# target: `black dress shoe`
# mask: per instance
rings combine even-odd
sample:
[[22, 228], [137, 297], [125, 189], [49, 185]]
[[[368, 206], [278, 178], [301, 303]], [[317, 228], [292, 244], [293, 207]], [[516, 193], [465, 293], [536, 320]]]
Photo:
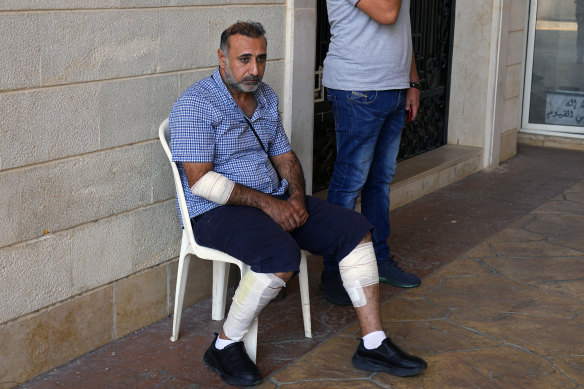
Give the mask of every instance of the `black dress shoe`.
[[206, 351], [203, 359], [206, 365], [219, 374], [224, 381], [232, 385], [247, 386], [258, 385], [262, 380], [260, 373], [257, 367], [247, 354], [243, 342], [241, 341], [231, 344], [221, 350], [216, 348], [215, 344], [218, 334], [217, 334], [211, 345]]
[[427, 369], [427, 363], [421, 358], [410, 355], [403, 351], [387, 337], [378, 348], [369, 350], [364, 347], [363, 339], [360, 343], [352, 359], [353, 366], [359, 369], [368, 371], [385, 372], [397, 376], [409, 376], [417, 374]]
[[352, 305], [350, 298], [343, 285], [339, 270], [338, 268], [334, 270], [323, 270], [321, 277], [321, 283], [320, 287], [325, 293], [326, 300], [333, 304], [337, 305], [346, 306]]

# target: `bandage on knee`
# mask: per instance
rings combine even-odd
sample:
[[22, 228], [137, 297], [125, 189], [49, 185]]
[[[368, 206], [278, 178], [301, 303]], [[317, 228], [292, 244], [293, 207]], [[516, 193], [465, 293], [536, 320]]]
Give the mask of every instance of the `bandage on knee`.
[[191, 192], [196, 195], [224, 206], [227, 202], [233, 190], [235, 183], [221, 174], [214, 171], [209, 171], [198, 180], [191, 188]]
[[370, 242], [360, 244], [344, 258], [339, 263], [340, 274], [344, 286], [352, 302], [354, 307], [360, 307], [367, 304], [367, 300], [363, 288], [364, 287], [379, 283], [379, 278], [376, 258], [372, 242]]
[[249, 269], [242, 278], [236, 291], [226, 320], [223, 329], [226, 335], [232, 340], [239, 341], [243, 338], [253, 320], [258, 316], [261, 311], [279, 292], [286, 284], [282, 279], [270, 273], [255, 273]]

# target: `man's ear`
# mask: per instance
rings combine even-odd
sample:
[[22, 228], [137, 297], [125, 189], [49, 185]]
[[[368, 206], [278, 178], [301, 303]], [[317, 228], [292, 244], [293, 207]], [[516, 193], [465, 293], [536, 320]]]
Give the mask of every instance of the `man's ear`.
[[220, 48], [217, 50], [219, 63], [221, 68], [223, 68], [225, 67], [225, 63], [226, 59], [224, 52]]

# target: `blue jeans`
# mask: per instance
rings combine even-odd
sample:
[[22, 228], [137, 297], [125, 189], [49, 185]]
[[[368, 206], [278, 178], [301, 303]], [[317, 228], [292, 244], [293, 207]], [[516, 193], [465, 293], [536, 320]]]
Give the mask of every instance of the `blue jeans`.
[[[327, 200], [332, 203], [353, 210], [360, 192], [361, 194], [361, 212], [374, 227], [372, 238], [378, 262], [390, 260], [390, 252], [387, 240], [390, 234], [389, 205], [390, 184], [395, 173], [397, 156], [399, 149], [401, 134], [405, 119], [405, 90], [369, 91], [347, 91], [328, 89], [328, 99], [331, 103], [334, 117], [337, 146], [337, 154], [332, 177], [328, 190]], [[325, 257], [325, 269], [331, 270], [338, 265], [333, 261]]]

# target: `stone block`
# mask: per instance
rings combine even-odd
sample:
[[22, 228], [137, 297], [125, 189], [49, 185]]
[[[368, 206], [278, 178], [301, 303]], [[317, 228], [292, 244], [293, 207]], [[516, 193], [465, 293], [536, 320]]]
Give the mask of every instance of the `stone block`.
[[491, 35], [492, 2], [488, 1], [474, 4], [461, 2], [457, 3], [455, 21], [455, 31], [453, 45], [452, 74], [457, 76], [452, 77], [450, 99], [448, 142], [450, 144], [478, 147], [483, 147], [484, 141], [484, 133], [487, 102], [487, 97]]
[[83, 292], [99, 286], [130, 275], [133, 270], [134, 247], [133, 242], [133, 218], [131, 214], [124, 214], [100, 220], [94, 223], [87, 223], [75, 229], [72, 233], [72, 247], [73, 263], [70, 271], [72, 275], [72, 294]]
[[[212, 296], [212, 284], [213, 276], [212, 261], [203, 260], [196, 257], [192, 257], [189, 267], [183, 305], [183, 309], [187, 307]], [[178, 265], [178, 261], [173, 261], [169, 266], [170, 275], [169, 278], [169, 308], [171, 312], [174, 310], [174, 304], [176, 293], [176, 285]], [[234, 277], [230, 277], [231, 282]]]
[[[219, 5], [223, 5], [229, 1], [223, 0], [84, 0], [82, 5], [83, 9], [105, 9], [128, 8], [157, 7], [192, 6]], [[0, 5], [0, 10], [50, 10], [73, 9], [80, 8], [79, 0], [4, 0]], [[238, 0], [237, 4], [285, 4], [285, 0]], [[302, 0], [305, 1], [314, 1], [312, 0]]]
[[516, 129], [501, 133], [503, 134], [501, 135], [500, 158], [500, 162], [505, 161], [515, 156], [517, 152], [517, 138], [518, 130]]
[[112, 296], [112, 287], [108, 286], [75, 298], [62, 303], [0, 326], [0, 349], [2, 353], [0, 360], [0, 376], [2, 380], [0, 387], [6, 388], [5, 383], [22, 383], [37, 375], [67, 362], [73, 358], [93, 350], [113, 340], [112, 336], [113, 316], [111, 300]]
[[527, 18], [529, 6], [529, 0], [510, 0], [510, 16], [509, 31], [521, 31], [525, 30], [527, 22]]
[[0, 221], [0, 247], [19, 240], [25, 228], [20, 217], [21, 211], [21, 196], [22, 198], [20, 175], [18, 171], [13, 170], [5, 172], [0, 172]]
[[506, 67], [504, 84], [504, 99], [508, 99], [516, 97], [519, 97], [522, 93], [521, 87], [523, 78], [522, 65], [520, 64], [516, 64]]
[[117, 282], [113, 286], [114, 294], [113, 298], [115, 309], [115, 338], [121, 337], [131, 332], [154, 322], [168, 315], [167, 292], [167, 266], [163, 265], [131, 276]]
[[39, 239], [22, 244], [5, 247], [0, 249], [0, 305], [0, 323], [10, 320], [67, 298], [71, 295], [71, 269], [73, 265], [71, 238], [66, 234], [61, 233], [47, 235]]
[[525, 46], [524, 31], [515, 31], [508, 34], [507, 59], [506, 63], [508, 66], [518, 64], [522, 64], [524, 60], [525, 54]]
[[97, 85], [92, 84], [8, 94], [0, 94], [0, 104], [3, 108], [2, 117], [3, 124], [0, 128], [0, 136], [3, 140], [0, 151], [2, 165], [1, 169], [13, 168], [97, 150], [99, 145], [99, 116], [95, 97], [99, 89]]
[[100, 83], [98, 104], [99, 110], [100, 149], [104, 149], [152, 139], [158, 139], [158, 127], [163, 118], [167, 117], [173, 103], [179, 96], [177, 75], [164, 75], [142, 78], [138, 78]]
[[132, 266], [133, 271], [139, 271], [159, 264], [171, 258], [177, 257], [179, 254], [182, 231], [177, 215], [177, 211], [174, 199], [155, 204], [138, 210], [133, 213], [133, 250], [134, 254]]
[[[0, 5], [0, 10], [38, 10], [61, 9], [74, 9], [79, 7], [79, 3], [78, 0], [4, 0]], [[83, 8], [87, 9], [98, 8], [112, 8], [119, 6], [120, 0], [83, 0]]]
[[509, 131], [513, 130], [517, 130], [520, 126], [521, 120], [521, 116], [520, 97], [518, 96], [505, 100], [503, 104], [503, 114], [502, 129], [503, 133]]
[[[40, 79], [41, 65], [40, 56], [41, 42], [38, 38], [39, 23], [37, 14], [4, 13], [0, 15], [0, 53], [4, 53], [0, 57], [0, 90], [6, 90], [22, 88], [38, 85]], [[4, 3], [0, 7], [1, 10]]]
[[[219, 46], [220, 34], [226, 26], [222, 26], [221, 30], [211, 20], [211, 16], [214, 12], [212, 8], [172, 8], [160, 13], [160, 23], [159, 40], [160, 44], [159, 71], [188, 70], [196, 68], [208, 67], [217, 65], [217, 50]], [[227, 13], [227, 8], [222, 10]]]
[[[157, 139], [151, 143], [152, 150], [151, 155], [150, 165], [152, 172], [152, 202], [164, 201], [170, 199], [175, 199], [175, 187], [171, 168], [167, 157], [159, 141]], [[179, 215], [175, 212], [176, 218]]]
[[92, 11], [39, 13], [39, 35], [42, 39], [41, 52], [42, 71], [41, 78], [41, 85], [46, 86], [147, 74], [156, 73], [159, 48], [158, 33], [158, 9], [135, 9], [112, 12], [106, 10]]
[[[192, 8], [168, 9], [160, 15], [160, 71], [183, 70], [205, 67], [213, 67], [217, 65], [217, 50], [219, 46], [221, 33], [231, 23], [227, 20], [252, 20], [261, 22], [266, 29], [266, 35], [268, 42], [268, 59], [284, 58], [284, 51], [285, 29], [285, 8], [278, 5], [273, 6], [253, 7], [238, 7], [234, 6], [224, 7]], [[184, 39], [178, 40], [177, 35]]]
[[102, 152], [40, 165], [24, 170], [21, 175], [22, 197], [21, 221], [25, 229], [20, 239], [25, 240], [42, 235], [43, 230], [56, 231], [72, 227], [133, 209], [150, 203], [152, 195], [152, 167], [145, 163], [151, 159], [151, 145], [147, 143]]
[[[285, 64], [283, 60], [276, 60], [274, 61], [269, 61], [266, 67], [266, 71], [264, 75], [263, 81], [269, 85], [275, 92], [279, 99], [279, 110], [281, 114], [284, 109], [284, 78]], [[289, 129], [284, 129], [288, 132], [289, 132]], [[270, 55], [270, 52], [267, 53]]]

